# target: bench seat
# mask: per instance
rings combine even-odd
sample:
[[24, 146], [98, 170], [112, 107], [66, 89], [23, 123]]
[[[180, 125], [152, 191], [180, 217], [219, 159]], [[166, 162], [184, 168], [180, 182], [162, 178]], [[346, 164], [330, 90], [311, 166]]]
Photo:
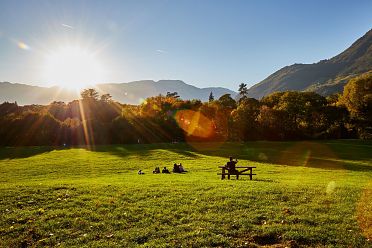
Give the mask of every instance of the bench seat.
[[239, 174], [235, 173], [229, 174], [231, 173], [217, 173], [217, 175], [240, 175], [238, 176], [243, 175], [257, 175], [257, 174], [243, 173]]
[[253, 168], [257, 168], [254, 166], [238, 166], [234, 168], [239, 169], [244, 169], [242, 170], [237, 170], [234, 172], [229, 172], [229, 170], [226, 165], [224, 166], [218, 166], [223, 170], [219, 173], [216, 174], [221, 176], [222, 181], [227, 176], [228, 179], [230, 179], [230, 176], [236, 176], [236, 180], [237, 178], [238, 180], [240, 175], [245, 175], [250, 176], [250, 180], [252, 180], [252, 175], [258, 175], [253, 173]]

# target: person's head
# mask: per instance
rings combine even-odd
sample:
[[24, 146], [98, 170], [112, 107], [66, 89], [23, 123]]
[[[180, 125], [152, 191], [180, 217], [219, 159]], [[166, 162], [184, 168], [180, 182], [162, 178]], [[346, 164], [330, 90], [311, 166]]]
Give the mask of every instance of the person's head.
[[230, 156], [229, 158], [231, 162], [233, 159], [234, 158]]

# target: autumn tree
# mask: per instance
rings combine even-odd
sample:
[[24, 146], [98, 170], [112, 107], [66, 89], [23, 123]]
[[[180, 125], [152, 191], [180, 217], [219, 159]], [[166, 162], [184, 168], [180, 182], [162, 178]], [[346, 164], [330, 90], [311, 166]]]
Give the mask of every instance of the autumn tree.
[[112, 101], [112, 96], [108, 93], [101, 95], [100, 100], [102, 102], [106, 102], [107, 103]]
[[350, 80], [344, 88], [344, 92], [340, 99], [340, 104], [346, 107], [350, 113], [352, 120], [352, 125], [356, 128], [358, 132], [360, 137], [365, 138], [372, 139], [372, 73], [369, 73]]
[[238, 140], [254, 140], [259, 138], [258, 133], [258, 128], [257, 117], [259, 113], [260, 105], [259, 101], [253, 98], [241, 98], [236, 109], [232, 111], [231, 116], [232, 116], [234, 137]]
[[344, 88], [343, 94], [340, 100], [340, 103], [345, 105], [353, 117], [359, 119], [371, 121], [372, 119], [372, 73], [365, 75], [353, 79], [348, 82]]
[[82, 90], [81, 95], [82, 99], [85, 100], [98, 101], [99, 97], [99, 93], [94, 89], [92, 88], [88, 88], [90, 89], [86, 89]]

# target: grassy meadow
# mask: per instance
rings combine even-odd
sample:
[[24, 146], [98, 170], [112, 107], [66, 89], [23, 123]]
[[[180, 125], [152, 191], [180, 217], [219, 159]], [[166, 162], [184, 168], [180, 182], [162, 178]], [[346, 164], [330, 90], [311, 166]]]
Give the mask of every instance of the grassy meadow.
[[[0, 148], [0, 247], [160, 247], [372, 247], [372, 142], [362, 141], [326, 141], [306, 142], [264, 142], [236, 143], [127, 145], [67, 148], [45, 147]], [[244, 177], [238, 180], [220, 180], [218, 166], [226, 164], [230, 155], [239, 159], [238, 165], [256, 165], [254, 180]], [[174, 162], [183, 164], [188, 173], [182, 174], [151, 174], [155, 166], [171, 168]], [[146, 175], [136, 175], [139, 169], [144, 171]]]

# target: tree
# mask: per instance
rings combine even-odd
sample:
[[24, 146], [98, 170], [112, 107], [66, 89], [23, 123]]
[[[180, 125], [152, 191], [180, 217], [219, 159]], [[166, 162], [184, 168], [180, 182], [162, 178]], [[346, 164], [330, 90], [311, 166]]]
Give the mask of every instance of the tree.
[[344, 88], [343, 94], [340, 100], [340, 103], [345, 105], [350, 112], [353, 117], [359, 119], [367, 120], [372, 121], [372, 73], [365, 75], [352, 79], [348, 82]]
[[226, 94], [222, 95], [218, 100], [218, 103], [224, 107], [227, 108], [232, 109], [236, 108], [236, 102], [231, 96], [231, 94]]
[[61, 121], [65, 120], [66, 118], [66, 105], [64, 102], [60, 101], [55, 101], [50, 104], [49, 104], [48, 108], [48, 112], [55, 118]]
[[[286, 91], [288, 92], [274, 93], [262, 99], [262, 105], [266, 106], [274, 110], [278, 110], [285, 114], [287, 125], [286, 130], [290, 130], [290, 132], [286, 132], [286, 137], [282, 138], [293, 138], [297, 139], [303, 137], [312, 138], [317, 131], [318, 127], [318, 120], [321, 116], [322, 109], [327, 103], [325, 98], [313, 92], [308, 92]], [[276, 113], [264, 109], [265, 113], [269, 113], [271, 115]]]
[[346, 85], [342, 96], [340, 100], [340, 104], [346, 106], [351, 115], [352, 120], [352, 124], [358, 132], [360, 138], [372, 139], [372, 73], [369, 73], [350, 80]]
[[261, 139], [276, 140], [283, 140], [287, 138], [290, 134], [292, 130], [292, 126], [289, 123], [289, 119], [287, 113], [284, 111], [271, 108], [265, 105], [260, 107], [260, 112], [257, 119], [260, 129], [261, 129], [260, 136]]
[[172, 98], [176, 98], [176, 99], [180, 97], [177, 92], [167, 92], [166, 97]]
[[215, 101], [214, 100], [214, 96], [211, 90], [209, 97], [209, 102]]
[[272, 108], [277, 105], [278, 105], [281, 98], [286, 92], [275, 92], [271, 94], [262, 98], [261, 100], [261, 104], [264, 105], [268, 106], [268, 107]]
[[112, 96], [108, 93], [101, 95], [100, 100], [102, 102], [107, 102], [105, 103], [110, 102], [112, 101]]
[[258, 127], [256, 119], [260, 111], [260, 105], [259, 101], [253, 98], [244, 98], [240, 100], [237, 109], [233, 110], [231, 114], [233, 121], [233, 129], [234, 135], [237, 140], [242, 140], [244, 141], [249, 140], [253, 140], [258, 138]]
[[5, 102], [1, 104], [0, 105], [0, 119], [6, 115], [10, 113], [13, 113], [17, 111], [19, 107], [18, 106], [16, 102], [14, 103]]
[[335, 106], [338, 103], [341, 96], [341, 94], [339, 93], [335, 93], [330, 95], [329, 94], [326, 98], [328, 106], [329, 105]]
[[248, 91], [247, 84], [241, 83], [239, 86], [239, 87], [238, 91], [241, 98], [247, 97], [248, 93]]
[[81, 96], [83, 100], [87, 100], [98, 101], [99, 95], [99, 94], [95, 89], [89, 88], [90, 89], [85, 89], [81, 92]]

